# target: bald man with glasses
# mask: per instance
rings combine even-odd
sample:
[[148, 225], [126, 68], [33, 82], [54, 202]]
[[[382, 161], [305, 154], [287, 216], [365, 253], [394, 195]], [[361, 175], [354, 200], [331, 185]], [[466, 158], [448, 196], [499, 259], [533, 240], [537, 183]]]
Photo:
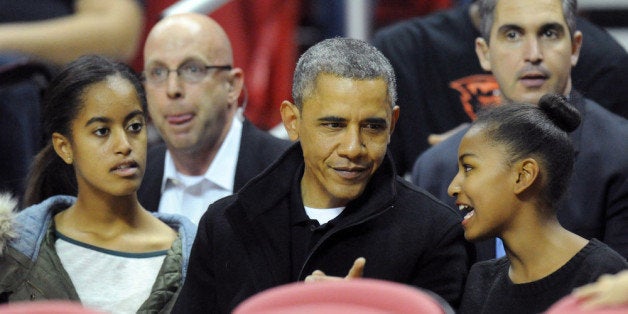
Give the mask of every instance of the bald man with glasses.
[[218, 199], [236, 192], [247, 182], [270, 164], [290, 145], [289, 141], [279, 139], [257, 128], [242, 116], [239, 110], [238, 99], [243, 91], [244, 77], [243, 70], [234, 66], [232, 50], [229, 39], [220, 25], [207, 16], [193, 13], [168, 16], [155, 25], [148, 35], [144, 50], [144, 70], [142, 74], [146, 90], [150, 118], [165, 143], [152, 146], [149, 150], [146, 173], [138, 195], [143, 206], [152, 211], [184, 214], [196, 224], [211, 203]]

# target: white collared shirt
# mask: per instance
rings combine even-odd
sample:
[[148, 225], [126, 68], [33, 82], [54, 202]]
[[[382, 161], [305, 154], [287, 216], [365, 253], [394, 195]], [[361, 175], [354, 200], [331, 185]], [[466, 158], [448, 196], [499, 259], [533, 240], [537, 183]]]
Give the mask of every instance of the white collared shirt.
[[236, 114], [227, 135], [217, 154], [204, 175], [200, 176], [190, 176], [184, 175], [177, 171], [169, 151], [166, 152], [164, 175], [162, 180], [161, 197], [158, 212], [173, 213], [184, 215], [197, 225], [210, 204], [219, 199], [232, 194], [239, 151], [243, 124]]

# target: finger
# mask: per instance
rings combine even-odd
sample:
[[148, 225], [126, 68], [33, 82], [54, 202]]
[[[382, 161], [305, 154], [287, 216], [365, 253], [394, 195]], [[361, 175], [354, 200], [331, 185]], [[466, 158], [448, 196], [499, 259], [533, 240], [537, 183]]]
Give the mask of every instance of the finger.
[[304, 282], [309, 283], [318, 281], [318, 276], [310, 275], [308, 275], [304, 280]]
[[310, 282], [321, 281], [326, 277], [325, 273], [319, 270], [316, 270], [306, 277], [304, 281], [306, 282]]
[[364, 257], [360, 257], [355, 260], [353, 265], [349, 271], [348, 275], [345, 278], [349, 279], [354, 278], [360, 278], [362, 277], [365, 264], [366, 261]]
[[573, 295], [577, 298], [581, 299], [582, 298], [587, 298], [597, 294], [599, 292], [597, 286], [591, 285], [586, 285], [588, 286], [583, 286], [574, 290]]

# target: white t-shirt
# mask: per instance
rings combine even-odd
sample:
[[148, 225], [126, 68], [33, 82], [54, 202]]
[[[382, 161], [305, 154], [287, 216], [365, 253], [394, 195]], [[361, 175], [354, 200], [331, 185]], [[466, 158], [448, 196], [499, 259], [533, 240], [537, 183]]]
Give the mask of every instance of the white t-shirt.
[[108, 250], [77, 241], [67, 237], [57, 232], [57, 239], [55, 243], [55, 248], [63, 266], [70, 278], [83, 305], [87, 307], [111, 313], [135, 313], [150, 295], [151, 290], [166, 256], [167, 250], [144, 253], [130, 253]]
[[304, 205], [307, 216], [311, 219], [314, 219], [318, 221], [321, 226], [326, 223], [340, 215], [345, 208], [345, 207], [330, 208], [322, 209], [308, 207]]

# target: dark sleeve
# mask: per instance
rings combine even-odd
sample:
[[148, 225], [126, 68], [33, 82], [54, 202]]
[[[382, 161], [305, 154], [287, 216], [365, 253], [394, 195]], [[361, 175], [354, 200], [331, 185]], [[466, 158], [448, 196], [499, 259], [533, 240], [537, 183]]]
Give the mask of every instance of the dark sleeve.
[[67, 16], [73, 14], [74, 10], [74, 0], [22, 0], [18, 1], [8, 0], [0, 0], [0, 23], [29, 22], [47, 20]]
[[[570, 184], [565, 204], [573, 203], [573, 216], [559, 210], [558, 214], [559, 220], [570, 226], [575, 224], [577, 234], [581, 234], [586, 238], [597, 238], [628, 259], [628, 146], [625, 141], [628, 137], [628, 121], [604, 110], [592, 101], [587, 99], [582, 110], [584, 118], [580, 138], [580, 147], [574, 167], [574, 174]], [[561, 205], [561, 210], [568, 209]]]
[[610, 180], [608, 188], [607, 199], [608, 208], [606, 210], [604, 238], [601, 240], [615, 250], [625, 258], [628, 259], [628, 175], [624, 174]]
[[210, 220], [206, 212], [199, 222], [199, 228], [191, 250], [190, 259], [185, 282], [180, 292], [173, 309], [172, 313], [214, 313], [214, 309], [216, 294], [216, 289], [213, 271], [211, 266], [212, 264], [210, 246], [210, 242], [211, 227], [209, 224]]
[[448, 195], [447, 188], [455, 176], [458, 170], [457, 162], [458, 148], [462, 138], [469, 128], [465, 128], [439, 144], [430, 148], [421, 154], [416, 160], [413, 167], [411, 177], [411, 182], [424, 189], [449, 206], [456, 209], [455, 199]]
[[624, 49], [607, 31], [583, 18], [577, 18], [577, 28], [583, 33], [583, 42], [578, 62], [572, 72], [572, 77], [574, 88], [579, 91], [586, 97], [594, 100], [610, 111], [628, 119], [628, 88], [619, 88], [618, 84], [620, 85], [628, 80], [628, 54]]

